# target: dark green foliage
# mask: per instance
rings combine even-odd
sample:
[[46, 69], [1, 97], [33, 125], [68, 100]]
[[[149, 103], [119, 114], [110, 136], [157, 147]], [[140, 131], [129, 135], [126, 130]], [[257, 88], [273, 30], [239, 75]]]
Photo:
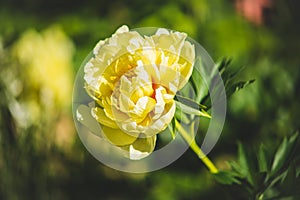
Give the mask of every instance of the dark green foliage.
[[300, 168], [299, 163], [294, 162], [300, 158], [296, 153], [296, 150], [300, 142], [298, 132], [296, 132], [288, 138], [285, 137], [279, 146], [271, 154], [270, 150], [267, 152], [265, 147], [261, 145], [258, 150], [246, 150], [242, 143], [238, 143], [238, 154], [237, 161], [233, 161], [229, 162], [231, 169], [230, 171], [222, 171], [214, 176], [218, 182], [226, 186], [224, 188], [232, 193], [233, 197], [238, 194], [240, 199], [278, 199], [288, 197], [295, 200], [299, 198], [300, 191], [295, 189], [300, 187], [300, 178], [297, 172]]
[[227, 58], [223, 58], [220, 62], [216, 63], [214, 67], [204, 67], [200, 61], [200, 60], [196, 61], [195, 66], [196, 70], [194, 70], [191, 78], [191, 82], [193, 87], [196, 92], [196, 101], [198, 101], [202, 104], [209, 108], [211, 107], [210, 96], [209, 89], [207, 88], [212, 87], [211, 92], [220, 92], [223, 86], [225, 89], [227, 99], [235, 92], [241, 89], [254, 82], [254, 79], [246, 81], [240, 81], [236, 80], [243, 68], [239, 68], [238, 70], [234, 71], [232, 69], [232, 60]]

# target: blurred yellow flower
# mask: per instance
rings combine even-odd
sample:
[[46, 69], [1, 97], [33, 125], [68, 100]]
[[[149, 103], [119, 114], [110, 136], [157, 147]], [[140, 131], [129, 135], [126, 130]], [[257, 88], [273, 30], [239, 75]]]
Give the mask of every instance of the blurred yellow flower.
[[60, 28], [57, 26], [53, 26], [40, 33], [39, 33], [34, 30], [29, 30], [25, 32], [14, 46], [14, 52], [19, 61], [23, 66], [27, 67], [24, 71], [28, 76], [28, 81], [32, 83], [37, 88], [41, 88], [44, 96], [42, 97], [45, 104], [49, 106], [54, 103], [57, 103], [60, 108], [62, 108], [70, 105], [70, 98], [72, 94], [72, 59], [74, 51], [73, 44]]
[[93, 50], [93, 56], [86, 64], [84, 68], [85, 73], [84, 77], [86, 90], [91, 97], [97, 102], [96, 106], [90, 108], [91, 115], [101, 124], [102, 132], [104, 138], [114, 145], [121, 147], [127, 151], [130, 159], [140, 159], [150, 154], [154, 149], [156, 141], [156, 135], [164, 130], [171, 121], [174, 115], [176, 107], [174, 101], [174, 97], [177, 91], [181, 89], [188, 81], [192, 72], [195, 55], [195, 48], [190, 42], [186, 41], [186, 33], [175, 32], [160, 28], [152, 36], [141, 36], [137, 31], [129, 31], [128, 26], [122, 26], [110, 38], [100, 41]]
[[[54, 144], [65, 151], [70, 150], [74, 136], [74, 126], [70, 123], [71, 117], [68, 113], [71, 104], [70, 100], [72, 95], [73, 80], [72, 61], [73, 61], [74, 47], [72, 42], [59, 26], [51, 26], [40, 33], [32, 29], [25, 31], [13, 46], [12, 51], [15, 60], [19, 62], [17, 70], [21, 76], [12, 78], [12, 80], [20, 78], [20, 84], [12, 88], [12, 90], [19, 90], [19, 99], [10, 101], [10, 110], [21, 128], [27, 128], [33, 125], [38, 125], [43, 124], [42, 130], [38, 130], [39, 134], [35, 134], [35, 141], [39, 148], [44, 149]], [[47, 145], [45, 146], [45, 139]]]

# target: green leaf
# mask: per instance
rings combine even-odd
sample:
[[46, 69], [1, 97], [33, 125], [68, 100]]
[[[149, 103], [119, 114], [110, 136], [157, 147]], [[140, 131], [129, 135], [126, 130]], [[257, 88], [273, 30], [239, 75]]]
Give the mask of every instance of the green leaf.
[[168, 129], [169, 127], [170, 133], [171, 134], [173, 141], [175, 139], [176, 135], [176, 129], [175, 122], [175, 118], [173, 118], [171, 122], [171, 123], [168, 124]]
[[[215, 63], [215, 68], [217, 68], [219, 70], [220, 74], [226, 78], [227, 78], [229, 73], [228, 68], [230, 68], [232, 65], [231, 66], [232, 60], [233, 59], [225, 57]], [[225, 79], [224, 81], [226, 81]]]
[[244, 68], [241, 67], [237, 70], [233, 71], [227, 69], [231, 67], [231, 59], [223, 58], [220, 62], [216, 63], [213, 67], [204, 67], [201, 59], [197, 59], [195, 63], [195, 67], [191, 77], [190, 82], [194, 89], [196, 94], [196, 99], [195, 97], [196, 102], [207, 105], [207, 109], [211, 107], [209, 88], [214, 88], [217, 92], [219, 87], [223, 87], [223, 84], [219, 84], [218, 78], [220, 74], [222, 78], [222, 83], [224, 83], [227, 98], [231, 96], [235, 92], [241, 89], [254, 82], [256, 80], [243, 81], [235, 82], [234, 80], [237, 76]]
[[227, 69], [230, 68], [232, 64], [231, 59], [225, 58], [216, 64], [216, 65], [220, 72], [224, 83], [227, 98], [228, 98], [235, 92], [241, 89], [254, 82], [256, 80], [242, 81], [237, 82], [234, 80], [241, 72], [241, 71], [245, 69], [244, 67], [240, 67], [236, 70], [232, 71]]
[[217, 173], [213, 174], [213, 175], [217, 182], [218, 182], [225, 185], [231, 185], [235, 183], [236, 184], [240, 184], [241, 182], [236, 178], [235, 178], [234, 174], [230, 173], [232, 172], [226, 171], [220, 171]]
[[[206, 105], [207, 105], [210, 96], [209, 93], [209, 88], [213, 86], [211, 85], [216, 83], [216, 82], [212, 80], [220, 76], [220, 74], [219, 69], [217, 65], [211, 66], [203, 66], [201, 59], [197, 59], [194, 66], [195, 66], [194, 71], [192, 75], [192, 83], [195, 87], [196, 95], [196, 100], [197, 102], [201, 102]], [[220, 85], [213, 85], [215, 86], [213, 87], [218, 87]], [[211, 64], [213, 63], [209, 63], [207, 64]]]
[[249, 159], [247, 155], [244, 147], [242, 143], [239, 142], [238, 145], [238, 163], [240, 166], [241, 174], [243, 174], [245, 178], [246, 177], [250, 184], [254, 185], [253, 179], [251, 173], [251, 166]]
[[[275, 186], [276, 189], [280, 192], [278, 196], [277, 195], [277, 199], [283, 199], [283, 197], [290, 197], [290, 198], [291, 199], [299, 199], [300, 195], [299, 187], [300, 183], [300, 179], [296, 174], [296, 168], [295, 163], [292, 163], [288, 168], [280, 177]], [[295, 197], [293, 198], [291, 198], [291, 197]]]
[[225, 87], [227, 98], [229, 97], [235, 92], [251, 84], [256, 80], [254, 79], [247, 81], [240, 81], [236, 83], [232, 84], [229, 84], [225, 86]]
[[248, 167], [249, 169], [246, 153], [243, 145], [240, 141], [238, 144], [238, 162], [241, 167], [241, 169], [245, 172], [242, 174], [246, 174], [248, 170]]
[[195, 101], [191, 99], [180, 95], [176, 95], [175, 98], [178, 101], [186, 105], [188, 105], [193, 108], [197, 109], [201, 108], [199, 109], [207, 110], [207, 107], [204, 105], [200, 104]]
[[244, 178], [243, 174], [241, 174], [241, 168], [239, 164], [234, 161], [229, 161], [227, 162], [230, 167], [232, 171], [233, 172], [237, 175], [241, 177], [242, 178]]
[[203, 77], [205, 74], [200, 72], [203, 71], [203, 68], [200, 57], [195, 62], [195, 67], [192, 73], [191, 77], [190, 82], [193, 87], [194, 91], [196, 95], [195, 101], [200, 102], [208, 93], [208, 89], [207, 85], [204, 80]]
[[186, 124], [189, 124], [191, 121], [187, 116], [185, 113], [181, 112], [181, 111], [180, 109], [176, 109], [175, 113], [175, 117], [177, 120]]
[[290, 161], [291, 153], [295, 146], [296, 142], [298, 138], [298, 133], [295, 133], [289, 140], [285, 137], [284, 139], [278, 148], [274, 157], [273, 163], [272, 164], [270, 177], [274, 175], [281, 170], [282, 167], [284, 166]]
[[177, 108], [181, 110], [183, 112], [189, 114], [205, 117], [210, 118], [212, 117], [204, 110], [203, 109], [199, 110], [189, 106], [177, 101], [175, 101]]
[[245, 68], [246, 67], [240, 67], [236, 70], [235, 71], [229, 70], [225, 70], [230, 67], [231, 67], [232, 60], [227, 58], [224, 58], [222, 61], [217, 64], [217, 68], [218, 67], [224, 81], [225, 86], [226, 85], [231, 82], [233, 81], [233, 79], [237, 77], [237, 75], [241, 73]]
[[[297, 145], [299, 141], [299, 136], [297, 132], [289, 138], [284, 139], [273, 156], [267, 150], [262, 144], [257, 151], [246, 151], [246, 150], [242, 143], [238, 143], [238, 155], [237, 162], [232, 161], [228, 162], [231, 167], [230, 174], [221, 174], [216, 177], [217, 181], [222, 184], [228, 185], [229, 189], [236, 187], [237, 189], [235, 192], [239, 193], [246, 192], [249, 198], [247, 199], [281, 199], [281, 197], [295, 197], [293, 199], [298, 199], [300, 193], [298, 189], [300, 184], [299, 167], [297, 168], [298, 164], [295, 155], [297, 149]], [[238, 185], [234, 184], [233, 180], [238, 180], [240, 184]], [[232, 176], [234, 179], [230, 180]]]
[[281, 144], [277, 150], [276, 154], [275, 155], [271, 170], [271, 174], [273, 175], [281, 168], [284, 163], [285, 160], [288, 153], [289, 148], [288, 145], [287, 138], [284, 138], [283, 142]]
[[259, 172], [267, 172], [268, 170], [268, 160], [265, 146], [262, 143], [259, 148], [258, 154], [257, 157], [258, 162]]
[[283, 185], [291, 183], [294, 183], [296, 178], [296, 169], [294, 165], [291, 165], [283, 174], [283, 176], [281, 180], [281, 184]]

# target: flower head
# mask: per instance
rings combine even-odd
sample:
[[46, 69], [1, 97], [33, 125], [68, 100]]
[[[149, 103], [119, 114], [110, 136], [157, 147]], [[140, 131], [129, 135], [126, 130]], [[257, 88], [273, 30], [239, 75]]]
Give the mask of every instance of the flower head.
[[128, 26], [122, 26], [110, 38], [100, 41], [93, 50], [93, 56], [86, 64], [84, 68], [85, 75], [84, 76], [86, 92], [95, 100], [96, 106], [90, 107], [91, 116], [100, 123], [103, 137], [111, 143], [129, 152], [130, 159], [140, 159], [146, 156], [154, 150], [156, 139], [156, 135], [164, 130], [171, 121], [174, 116], [176, 107], [174, 100], [175, 95], [188, 81], [191, 75], [195, 58], [195, 49], [193, 45], [186, 40], [187, 36], [185, 33], [175, 32], [160, 28], [152, 36], [142, 36], [136, 31], [129, 31]]

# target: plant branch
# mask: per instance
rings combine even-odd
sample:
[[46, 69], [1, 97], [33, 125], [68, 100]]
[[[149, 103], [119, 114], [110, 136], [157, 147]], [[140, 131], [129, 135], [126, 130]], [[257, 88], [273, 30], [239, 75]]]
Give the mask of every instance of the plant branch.
[[212, 161], [207, 157], [198, 145], [195, 140], [193, 136], [192, 138], [191, 135], [183, 128], [179, 122], [175, 119], [175, 126], [181, 135], [184, 139], [190, 146], [190, 148], [194, 151], [201, 161], [202, 161], [212, 174], [215, 174], [219, 172], [219, 171]]

